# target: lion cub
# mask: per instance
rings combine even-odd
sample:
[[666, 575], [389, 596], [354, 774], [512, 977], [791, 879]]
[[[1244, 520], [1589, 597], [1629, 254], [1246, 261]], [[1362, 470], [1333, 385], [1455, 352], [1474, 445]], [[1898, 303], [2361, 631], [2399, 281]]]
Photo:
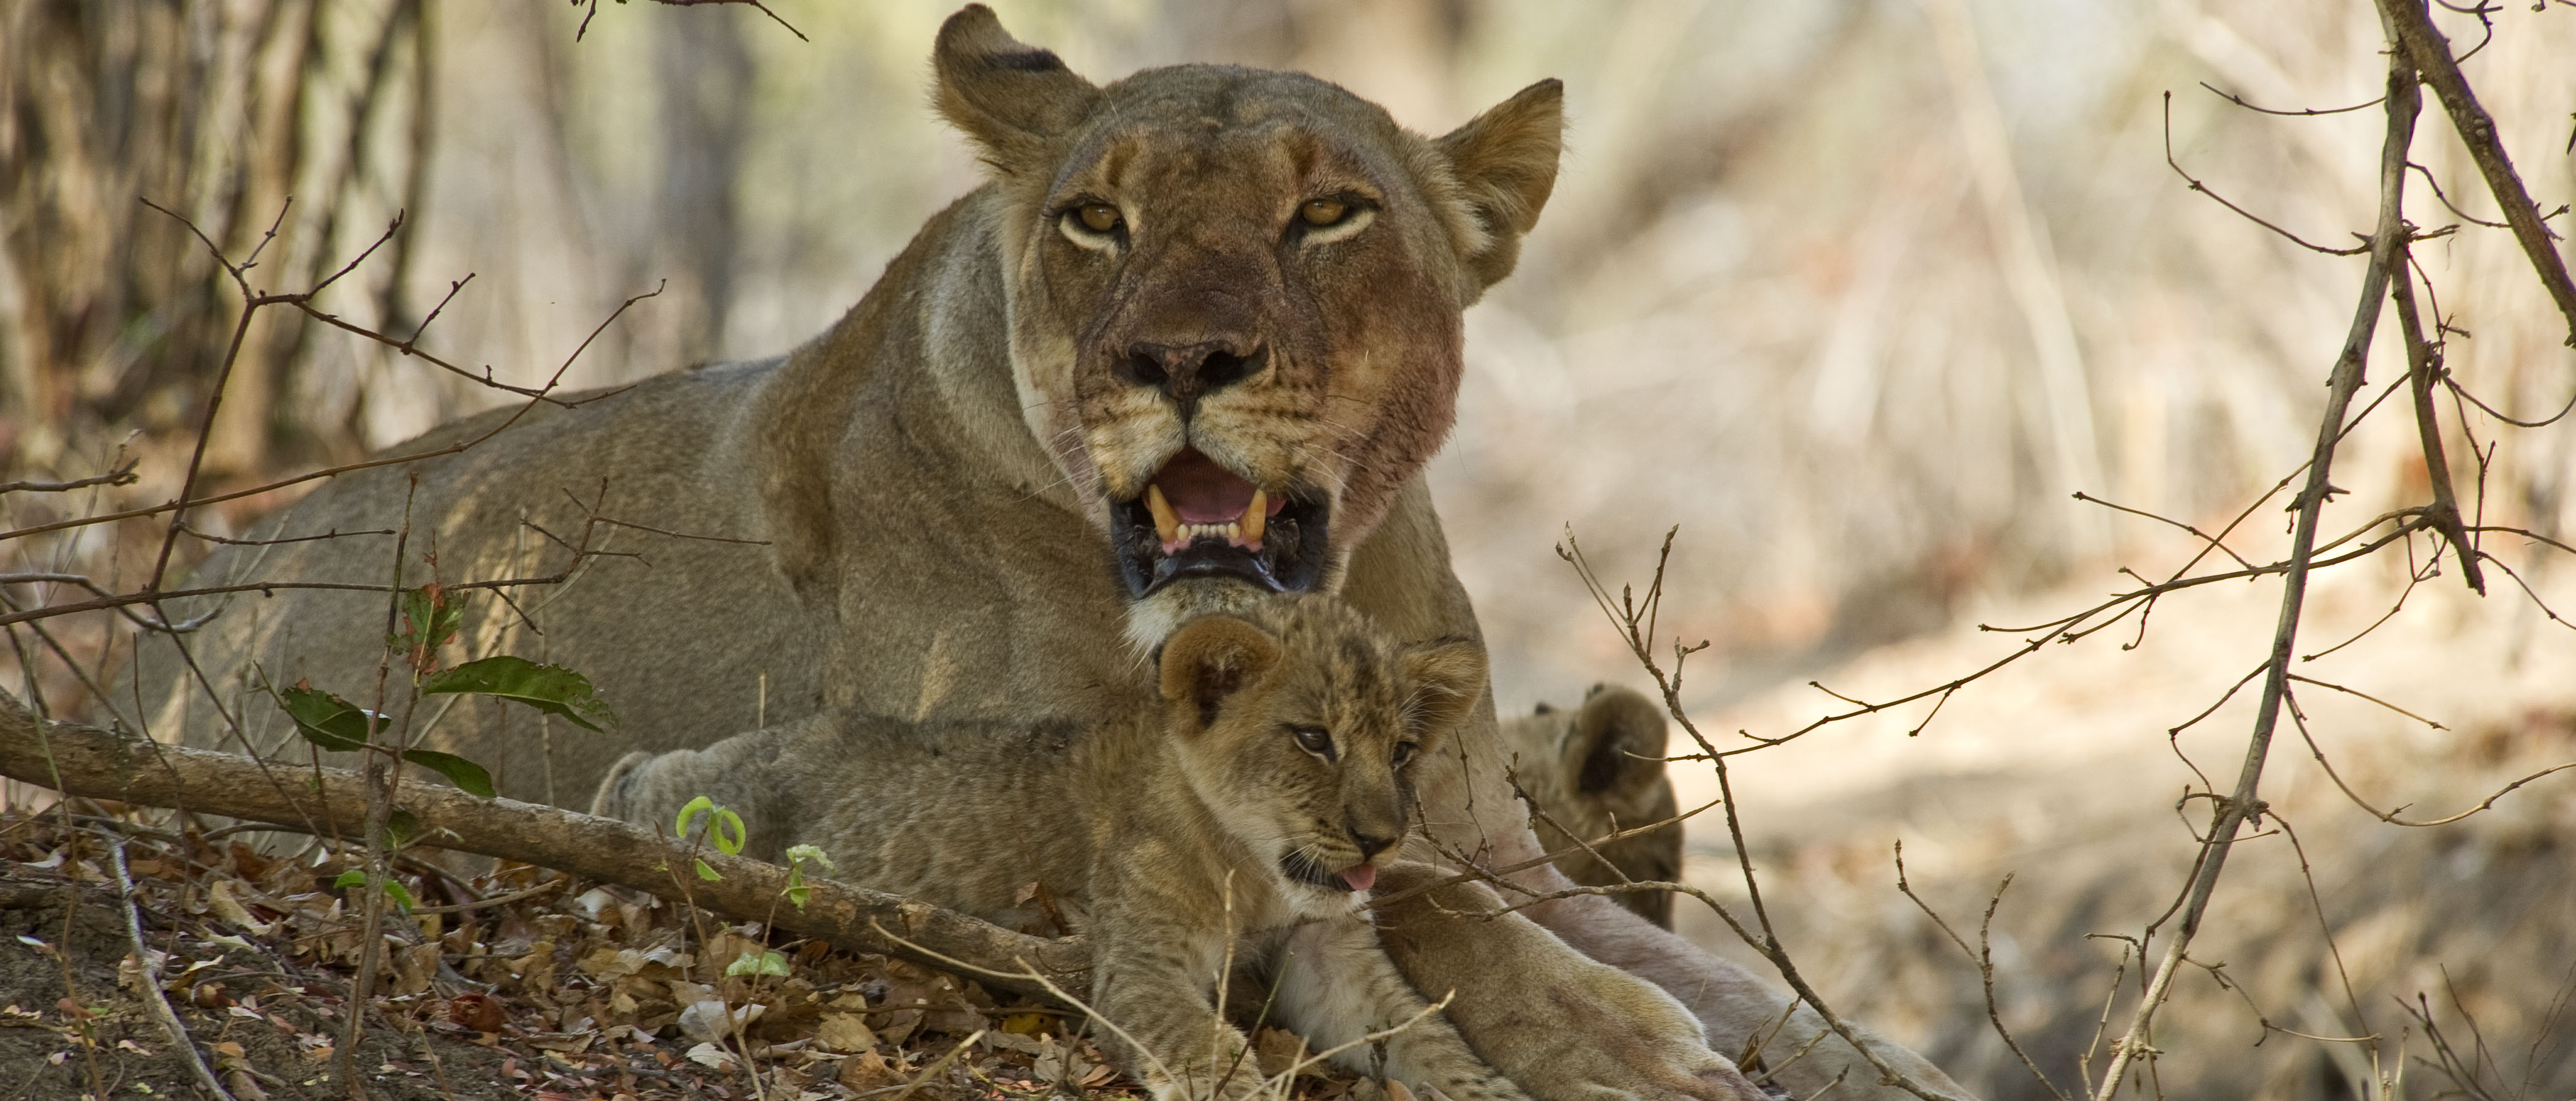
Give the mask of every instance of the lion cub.
[[[1478, 700], [1486, 667], [1473, 643], [1399, 644], [1336, 599], [1311, 596], [1266, 601], [1248, 613], [1199, 617], [1170, 637], [1160, 653], [1160, 708], [1092, 727], [984, 725], [930, 729], [903, 721], [829, 714], [724, 740], [705, 749], [629, 755], [602, 782], [592, 812], [647, 824], [666, 823], [701, 793], [743, 814], [750, 855], [776, 859], [790, 844], [818, 844], [836, 862], [840, 879], [995, 919], [1016, 910], [1033, 880], [1074, 903], [1093, 950], [1092, 1007], [1134, 1042], [1119, 1052], [1125, 1070], [1163, 1098], [1252, 1098], [1262, 1087], [1243, 1035], [1222, 1017], [1211, 995], [1229, 954], [1276, 979], [1275, 991], [1237, 993], [1237, 1009], [1272, 998], [1270, 1013], [1321, 1052], [1412, 1019], [1428, 1004], [1396, 970], [1354, 902], [1398, 852], [1409, 825], [1412, 762], [1437, 749]], [[1357, 1044], [1334, 1058], [1353, 1069], [1437, 1089], [1456, 1101], [1527, 1101], [1436, 1013], [1377, 1044]]]

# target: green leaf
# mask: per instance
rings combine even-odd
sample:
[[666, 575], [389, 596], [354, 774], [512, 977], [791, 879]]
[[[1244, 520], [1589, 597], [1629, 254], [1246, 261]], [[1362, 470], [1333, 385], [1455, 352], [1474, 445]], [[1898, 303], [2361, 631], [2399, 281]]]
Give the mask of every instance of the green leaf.
[[724, 973], [728, 977], [748, 974], [787, 977], [791, 972], [783, 955], [775, 951], [767, 951], [757, 954], [747, 950], [728, 965]]
[[398, 807], [391, 810], [386, 821], [385, 842], [388, 848], [399, 849], [409, 844], [421, 835], [423, 824], [417, 816], [407, 810]]
[[454, 636], [461, 622], [462, 604], [448, 598], [440, 585], [434, 583], [402, 591], [402, 606], [405, 622], [402, 630], [386, 637], [388, 649], [400, 655], [417, 670], [425, 672], [435, 667], [437, 650]]
[[726, 855], [739, 855], [747, 841], [747, 829], [742, 818], [729, 808], [714, 803], [709, 796], [699, 795], [683, 806], [675, 821], [674, 832], [679, 838], [688, 839], [691, 821], [702, 811], [710, 814], [710, 826], [707, 839]]
[[702, 880], [711, 881], [720, 881], [722, 876], [701, 859], [693, 860], [696, 873]]
[[700, 795], [688, 801], [678, 813], [673, 832], [682, 839], [688, 836], [690, 824], [695, 815], [701, 812], [715, 810], [717, 805], [707, 795]]
[[443, 775], [460, 789], [482, 798], [493, 798], [497, 794], [488, 771], [478, 764], [460, 756], [430, 750], [409, 750], [402, 753], [405, 760], [431, 769]]
[[728, 807], [716, 807], [709, 834], [710, 838], [719, 850], [730, 856], [740, 854], [747, 841], [747, 829], [743, 819]]
[[[416, 899], [401, 882], [389, 878], [383, 882], [382, 888], [385, 896], [407, 914], [416, 904]], [[360, 869], [348, 869], [339, 874], [333, 882], [333, 886], [343, 888], [364, 886], [368, 881], [368, 874]]]
[[422, 681], [418, 690], [424, 695], [468, 693], [489, 695], [518, 702], [564, 718], [593, 732], [602, 730], [600, 723], [615, 724], [616, 719], [605, 703], [597, 698], [592, 684], [580, 674], [558, 666], [538, 664], [517, 657], [504, 655], [484, 658], [433, 674]]
[[808, 904], [812, 890], [803, 877], [803, 865], [809, 861], [817, 863], [827, 869], [837, 870], [830, 858], [819, 847], [809, 844], [800, 844], [787, 848], [788, 874], [786, 885], [783, 892], [794, 907], [801, 912]]
[[331, 694], [299, 685], [277, 691], [277, 696], [282, 708], [294, 722], [299, 734], [321, 748], [336, 751], [356, 751], [365, 748], [375, 733], [383, 731], [390, 722], [385, 716], [369, 712]]

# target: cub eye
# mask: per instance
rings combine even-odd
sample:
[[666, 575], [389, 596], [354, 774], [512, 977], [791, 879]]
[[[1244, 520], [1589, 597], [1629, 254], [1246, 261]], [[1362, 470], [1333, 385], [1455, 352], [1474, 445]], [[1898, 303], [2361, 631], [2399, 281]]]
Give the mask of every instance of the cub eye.
[[1349, 205], [1340, 201], [1329, 199], [1316, 199], [1305, 202], [1300, 209], [1301, 220], [1309, 226], [1322, 227], [1334, 225], [1343, 221], [1350, 213]]
[[1311, 726], [1292, 726], [1288, 729], [1301, 749], [1318, 756], [1329, 762], [1335, 758], [1334, 744], [1328, 731], [1321, 727]]
[[1116, 207], [1103, 203], [1085, 203], [1072, 212], [1084, 227], [1095, 233], [1107, 234], [1119, 228], [1124, 221]]
[[1417, 744], [1412, 742], [1400, 742], [1394, 748], [1391, 759], [1393, 768], [1401, 769], [1413, 759], [1417, 750]]

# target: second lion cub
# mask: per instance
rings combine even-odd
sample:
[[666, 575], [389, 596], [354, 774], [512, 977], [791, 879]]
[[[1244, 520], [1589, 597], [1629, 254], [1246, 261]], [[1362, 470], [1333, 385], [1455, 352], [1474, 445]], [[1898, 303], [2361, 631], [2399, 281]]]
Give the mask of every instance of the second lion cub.
[[[1470, 712], [1486, 675], [1481, 650], [1468, 642], [1402, 646], [1335, 599], [1308, 597], [1270, 601], [1244, 617], [1204, 616], [1170, 637], [1160, 655], [1161, 710], [1085, 729], [985, 725], [972, 730], [830, 714], [727, 739], [705, 749], [629, 755], [602, 782], [592, 812], [642, 823], [665, 823], [699, 794], [741, 812], [750, 833], [745, 854], [775, 860], [790, 844], [820, 845], [847, 881], [992, 918], [1015, 909], [1032, 879], [1077, 904], [1093, 953], [1092, 1007], [1135, 1041], [1118, 1053], [1126, 1071], [1163, 1098], [1252, 1098], [1262, 1085], [1242, 1034], [1220, 1016], [1211, 994], [1229, 952], [1278, 979], [1270, 1014], [1323, 1051], [1415, 1018], [1428, 1004], [1397, 971], [1353, 902], [1401, 848], [1413, 802], [1409, 764], [1434, 750]], [[1455, 1101], [1528, 1101], [1522, 1091], [1478, 1057], [1445, 1019], [1433, 1013], [1379, 1044], [1359, 1044], [1335, 1058], [1353, 1069], [1439, 1090]]]

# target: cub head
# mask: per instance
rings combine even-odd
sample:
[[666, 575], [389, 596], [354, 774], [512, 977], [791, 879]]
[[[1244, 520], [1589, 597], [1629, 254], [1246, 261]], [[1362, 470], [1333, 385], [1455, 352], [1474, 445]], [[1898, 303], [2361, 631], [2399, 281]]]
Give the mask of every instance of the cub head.
[[[1580, 885], [1606, 886], [1628, 881], [1676, 881], [1682, 868], [1684, 834], [1679, 824], [1595, 846], [1602, 860], [1581, 852], [1574, 841], [1591, 842], [1614, 832], [1671, 819], [1679, 812], [1675, 792], [1666, 770], [1668, 730], [1664, 709], [1643, 695], [1625, 687], [1595, 685], [1576, 709], [1560, 709], [1542, 702], [1532, 714], [1503, 721], [1500, 731], [1522, 788], [1561, 829], [1534, 818], [1532, 825], [1546, 851], [1568, 853], [1555, 861], [1560, 870]], [[1625, 892], [1614, 896], [1620, 904], [1664, 927], [1671, 927], [1672, 896], [1665, 892]]]
[[977, 145], [997, 189], [1013, 376], [1025, 421], [1109, 539], [1141, 641], [1152, 643], [1193, 609], [1238, 604], [1251, 593], [1331, 590], [1348, 551], [1374, 527], [1450, 431], [1461, 370], [1461, 311], [1510, 270], [1553, 185], [1561, 140], [1560, 85], [1543, 80], [1439, 139], [1404, 130], [1381, 108], [1312, 76], [1225, 66], [1175, 65], [1095, 87], [1050, 52], [1014, 40], [988, 8], [969, 5], [943, 25], [934, 54], [937, 107]]
[[1395, 859], [1409, 828], [1413, 769], [1466, 718], [1481, 693], [1486, 668], [1481, 648], [1465, 640], [1408, 645], [1396, 641], [1337, 600], [1309, 597], [1268, 600], [1246, 616], [1207, 615], [1183, 625], [1164, 645], [1159, 667], [1173, 749], [1194, 791], [1226, 830], [1288, 879], [1291, 897], [1320, 910], [1372, 885], [1380, 865]]

